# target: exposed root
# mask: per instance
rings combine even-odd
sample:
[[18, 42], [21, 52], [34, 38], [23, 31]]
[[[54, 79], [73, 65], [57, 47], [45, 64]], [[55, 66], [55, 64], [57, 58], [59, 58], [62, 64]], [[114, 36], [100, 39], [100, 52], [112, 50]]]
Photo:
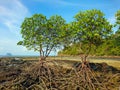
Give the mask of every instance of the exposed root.
[[[95, 71], [92, 71], [90, 67], [88, 62], [83, 62], [85, 61], [81, 62], [81, 64], [76, 68], [72, 70], [72, 73], [75, 73], [73, 75], [69, 75], [73, 77], [69, 77], [68, 80], [69, 83], [66, 83], [69, 85], [75, 87], [75, 90], [97, 90], [95, 89], [102, 90], [110, 90], [108, 89], [107, 88], [104, 84], [104, 83], [98, 81], [96, 77], [98, 76], [93, 72]], [[66, 86], [66, 84], [63, 85]]]
[[[89, 65], [89, 62], [84, 62], [84, 61], [79, 64], [78, 67], [70, 69], [66, 68], [65, 68], [61, 66], [56, 62], [52, 61], [43, 61], [45, 62], [40, 62], [33, 65], [30, 68], [26, 69], [28, 71], [25, 71], [19, 74], [19, 76], [14, 77], [16, 78], [9, 79], [7, 80], [11, 80], [6, 82], [1, 85], [0, 86], [0, 90], [114, 90], [113, 88], [116, 87], [115, 90], [116, 90], [117, 90], [119, 85], [120, 85], [120, 73], [114, 74], [109, 74], [105, 75], [105, 73], [96, 72], [91, 69]], [[8, 76], [7, 78], [9, 78]]]

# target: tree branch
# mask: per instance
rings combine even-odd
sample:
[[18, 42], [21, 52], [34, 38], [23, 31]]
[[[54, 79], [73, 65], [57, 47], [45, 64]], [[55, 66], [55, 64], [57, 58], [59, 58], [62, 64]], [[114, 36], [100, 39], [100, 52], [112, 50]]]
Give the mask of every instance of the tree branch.
[[53, 44], [52, 47], [49, 49], [47, 54], [46, 55], [47, 58], [48, 56], [52, 50], [54, 46]]

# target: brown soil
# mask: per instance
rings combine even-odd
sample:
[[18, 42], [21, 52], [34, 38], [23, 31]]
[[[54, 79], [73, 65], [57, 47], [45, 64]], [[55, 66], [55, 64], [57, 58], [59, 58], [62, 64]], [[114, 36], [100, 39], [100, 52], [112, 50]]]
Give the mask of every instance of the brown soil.
[[[27, 61], [21, 60], [22, 59], [17, 60], [14, 58], [1, 58], [0, 61], [0, 90], [91, 90], [92, 87], [88, 87], [91, 83], [91, 85], [93, 84], [96, 89], [94, 90], [116, 90], [119, 88], [120, 82], [120, 70], [118, 70], [115, 68], [106, 64], [107, 63], [89, 63], [90, 69], [92, 74], [89, 73], [87, 74], [93, 75], [94, 72], [94, 77], [90, 76], [91, 82], [88, 82], [88, 84], [85, 83], [81, 80], [82, 78], [81, 72], [80, 74], [78, 73], [82, 71], [77, 70], [81, 64], [80, 62], [72, 61], [66, 61], [68, 60], [61, 61], [59, 60], [43, 62], [44, 63], [40, 63], [37, 61], [31, 60]], [[69, 65], [70, 67], [68, 68], [64, 67], [65, 65]], [[98, 82], [99, 82], [99, 84], [95, 84]], [[76, 76], [79, 75], [80, 77]], [[97, 78], [97, 82], [96, 80]]]

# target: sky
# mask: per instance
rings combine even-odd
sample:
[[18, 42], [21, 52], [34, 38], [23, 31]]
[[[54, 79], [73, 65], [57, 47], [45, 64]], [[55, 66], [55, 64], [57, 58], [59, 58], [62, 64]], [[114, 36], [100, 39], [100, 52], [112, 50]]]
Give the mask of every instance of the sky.
[[[98, 9], [102, 11], [103, 12], [110, 23], [114, 24], [115, 22], [115, 16], [114, 16], [117, 11], [120, 10], [120, 4], [119, 6], [120, 0], [0, 0], [0, 55], [5, 55], [6, 53], [10, 53], [14, 55], [39, 55], [39, 52], [29, 51], [24, 47], [22, 46], [18, 46], [17, 43], [18, 41], [22, 40], [22, 38], [20, 32], [21, 28], [20, 27], [25, 17], [30, 17], [34, 14], [36, 14], [36, 13], [45, 15], [48, 18], [53, 15], [61, 15], [68, 23], [74, 19], [73, 17], [80, 11], [94, 9]], [[56, 54], [56, 52], [52, 52], [51, 56], [52, 55]]]

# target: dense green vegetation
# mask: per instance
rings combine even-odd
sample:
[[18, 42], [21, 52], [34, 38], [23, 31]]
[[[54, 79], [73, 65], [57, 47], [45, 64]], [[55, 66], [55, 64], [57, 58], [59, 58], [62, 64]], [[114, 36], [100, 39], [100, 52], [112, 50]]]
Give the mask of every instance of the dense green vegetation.
[[[61, 47], [63, 47], [63, 50], [59, 51], [58, 55], [59, 54], [66, 55], [84, 55], [85, 59], [89, 54], [92, 55], [120, 55], [120, 9], [115, 15], [116, 19], [116, 23], [113, 25], [106, 19], [104, 13], [99, 10], [93, 9], [91, 10], [81, 11], [74, 16], [74, 20], [72, 22], [66, 23], [66, 21], [62, 17], [58, 15], [54, 15], [49, 18], [41, 14], [35, 14], [31, 17], [29, 18], [25, 18], [21, 26], [21, 32], [23, 40], [18, 42], [18, 45], [22, 45], [29, 49], [30, 50], [32, 49], [39, 52], [41, 60], [45, 60], [52, 50], [56, 50], [56, 48]], [[115, 32], [111, 29], [114, 27], [118, 28], [117, 29], [117, 31]]]
[[25, 19], [21, 26], [21, 32], [23, 40], [18, 42], [17, 44], [19, 45], [23, 45], [24, 46], [28, 49], [30, 50], [32, 49], [39, 52], [40, 54], [40, 58], [41, 60], [45, 60], [48, 56], [52, 50], [53, 50], [57, 47], [61, 46], [62, 42], [63, 42], [64, 32], [63, 28], [65, 24], [65, 20], [60, 16], [56, 15], [52, 16], [48, 19], [44, 15], [40, 14], [34, 14], [33, 16], [29, 18], [25, 18]]
[[[92, 47], [90, 53], [88, 54], [92, 55], [101, 56], [105, 55], [107, 56], [112, 55], [110, 56], [114, 55], [116, 56], [120, 55], [120, 10], [115, 14], [116, 20], [116, 22], [114, 26], [113, 24], [112, 27], [116, 27], [118, 29], [114, 32], [111, 28], [112, 32], [109, 31], [111, 27], [111, 26], [108, 26], [108, 22], [109, 23], [105, 18], [103, 19], [101, 19], [101, 16], [98, 20], [98, 23], [97, 20], [93, 21], [90, 17], [91, 17], [95, 16], [93, 14], [89, 12], [90, 13], [86, 13], [89, 11], [82, 12], [78, 13], [75, 17], [76, 19], [76, 16], [78, 20], [78, 17], [81, 21], [80, 20], [79, 25], [81, 29], [81, 26], [82, 28], [81, 32], [83, 29], [83, 34], [78, 36], [80, 37], [79, 38], [81, 38], [81, 36], [85, 37], [85, 38], [88, 37], [87, 41], [88, 40], [92, 38], [91, 43], [93, 39], [93, 41], [96, 41], [95, 44], [93, 44], [90, 46], [89, 43], [82, 43], [82, 50], [84, 54], [87, 48], [88, 51], [88, 48], [87, 47]], [[66, 47], [57, 54], [61, 55], [80, 55], [81, 53], [80, 45], [81, 47], [80, 43], [81, 41], [78, 42], [73, 44], [67, 47]], [[83, 19], [83, 23], [86, 23], [88, 19], [89, 26], [87, 25], [86, 27], [82, 27], [82, 26], [85, 25], [80, 23]], [[101, 30], [105, 30], [106, 29], [101, 29], [101, 27], [106, 27], [107, 24], [107, 28], [106, 32]], [[107, 22], [102, 22], [102, 20], [104, 20]], [[85, 14], [85, 18], [84, 15], [82, 16], [83, 13]], [[90, 27], [94, 25], [94, 28]], [[99, 41], [97, 41], [94, 39], [98, 38], [97, 40]], [[102, 35], [107, 35], [106, 37]], [[93, 30], [94, 31], [89, 31], [91, 30], [89, 29]], [[93, 32], [92, 36], [91, 34], [92, 32]], [[94, 10], [91, 11], [94, 12]], [[100, 14], [101, 13], [97, 14], [100, 15]], [[81, 17], [79, 16], [80, 14], [81, 16]], [[94, 32], [95, 31], [96, 29], [96, 32]], [[85, 36], [83, 35], [86, 35], [86, 37]], [[103, 14], [102, 12], [101, 14]], [[91, 37], [89, 36], [91, 35]]]

